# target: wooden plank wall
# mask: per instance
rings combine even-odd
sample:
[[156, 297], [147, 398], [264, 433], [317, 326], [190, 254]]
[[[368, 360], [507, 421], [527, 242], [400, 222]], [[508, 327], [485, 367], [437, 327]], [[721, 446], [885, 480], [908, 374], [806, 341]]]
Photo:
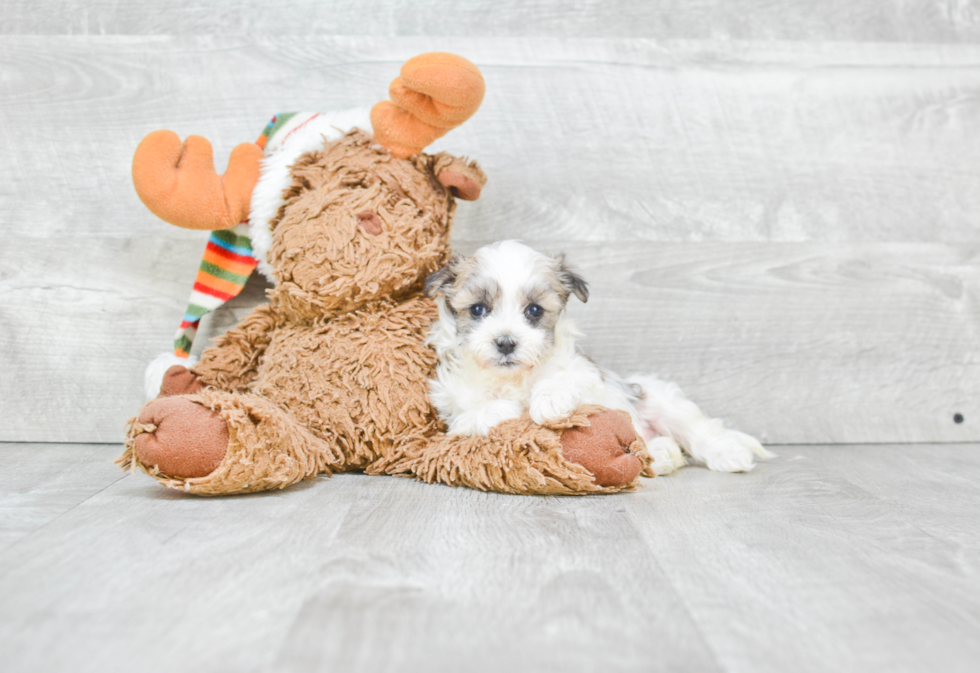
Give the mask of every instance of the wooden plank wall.
[[[594, 358], [624, 371], [655, 371], [677, 382], [708, 411], [772, 443], [980, 441], [980, 158], [980, 2], [845, 0], [817, 3], [798, 0], [559, 2], [547, 1], [297, 3], [56, 1], [44, 4], [9, 0], [0, 21], [0, 134], [7, 159], [0, 166], [0, 441], [115, 442], [140, 403], [142, 367], [168, 346], [186, 301], [205, 237], [164, 225], [141, 207], [127, 175], [133, 148], [144, 134], [159, 127], [204, 135], [214, 143], [220, 171], [232, 146], [254, 138], [272, 113], [299, 109], [332, 110], [375, 103], [406, 58], [427, 50], [456, 51], [481, 66], [489, 88], [483, 108], [471, 121], [432, 147], [478, 158], [491, 179], [482, 199], [459, 207], [454, 242], [465, 253], [488, 241], [516, 236], [546, 250], [565, 250], [594, 286], [590, 304], [573, 307]], [[218, 330], [262, 298], [257, 284], [212, 322]]]

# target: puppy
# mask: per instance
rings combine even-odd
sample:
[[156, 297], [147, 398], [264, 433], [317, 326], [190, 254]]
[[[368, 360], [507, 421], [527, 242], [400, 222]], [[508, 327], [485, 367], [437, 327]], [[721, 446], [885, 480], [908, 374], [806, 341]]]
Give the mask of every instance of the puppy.
[[644, 437], [658, 474], [667, 474], [686, 463], [681, 449], [699, 463], [717, 471], [749, 471], [754, 465], [753, 456], [771, 457], [756, 439], [725, 427], [720, 420], [708, 418], [672, 384], [650, 376], [634, 376], [625, 380], [599, 367], [576, 348], [576, 338], [581, 336], [564, 310], [571, 294], [584, 303], [589, 298], [588, 284], [564, 262], [564, 256], [548, 257], [516, 241], [503, 241], [483, 247], [468, 259], [455, 255], [448, 266], [430, 275], [424, 288], [428, 297], [438, 297], [439, 318], [427, 339], [440, 358], [436, 379], [430, 381], [430, 399], [452, 434], [485, 435], [494, 425], [528, 411], [533, 421], [540, 424], [567, 418], [581, 405], [596, 404], [629, 412], [637, 433]]

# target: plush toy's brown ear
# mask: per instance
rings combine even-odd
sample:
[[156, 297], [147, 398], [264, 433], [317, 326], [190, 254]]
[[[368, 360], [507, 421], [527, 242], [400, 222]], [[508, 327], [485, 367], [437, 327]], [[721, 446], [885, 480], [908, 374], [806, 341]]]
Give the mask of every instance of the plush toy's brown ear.
[[478, 199], [487, 180], [486, 176], [475, 161], [469, 163], [466, 158], [458, 158], [445, 153], [440, 153], [435, 156], [433, 170], [438, 181], [450, 190], [455, 197], [465, 200], [473, 201]]

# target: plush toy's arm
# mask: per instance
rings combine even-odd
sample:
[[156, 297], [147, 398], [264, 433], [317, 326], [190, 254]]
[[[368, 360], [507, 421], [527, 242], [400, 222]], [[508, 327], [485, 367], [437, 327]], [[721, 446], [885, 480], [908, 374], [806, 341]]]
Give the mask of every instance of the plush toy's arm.
[[405, 447], [404, 458], [385, 470], [391, 474], [410, 474], [426, 482], [469, 487], [478, 490], [520, 494], [579, 494], [633, 490], [638, 475], [653, 476], [649, 468], [651, 461], [642, 439], [637, 436], [625, 413], [593, 406], [581, 408], [567, 420], [545, 427], [533, 423], [527, 415], [499, 424], [485, 436], [438, 435]]
[[227, 391], [245, 391], [255, 376], [262, 357], [271, 340], [273, 333], [281, 323], [281, 317], [272, 305], [266, 304], [258, 307], [235, 327], [214, 339], [214, 344], [203, 351], [199, 362], [192, 367], [191, 371], [198, 376], [203, 383]]

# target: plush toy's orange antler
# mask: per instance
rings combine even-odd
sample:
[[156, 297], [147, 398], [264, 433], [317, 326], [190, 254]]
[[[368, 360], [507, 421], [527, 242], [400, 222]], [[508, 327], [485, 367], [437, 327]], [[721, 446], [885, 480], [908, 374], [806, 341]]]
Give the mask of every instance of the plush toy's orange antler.
[[178, 136], [170, 131], [156, 131], [147, 135], [138, 146], [134, 155], [132, 169], [133, 180], [137, 193], [149, 210], [165, 221], [184, 228], [210, 230], [231, 228], [248, 217], [251, 193], [258, 180], [263, 150], [255, 143], [243, 143], [232, 150], [227, 170], [223, 176], [217, 174], [214, 168], [212, 146], [204, 137], [190, 135], [182, 144]]
[[484, 96], [485, 86], [482, 75], [477, 67], [465, 58], [450, 53], [435, 52], [415, 56], [403, 65], [400, 76], [393, 81], [389, 89], [391, 100], [376, 104], [370, 113], [375, 142], [385, 147], [395, 156], [404, 158], [418, 153], [429, 144], [466, 120], [477, 110]]

